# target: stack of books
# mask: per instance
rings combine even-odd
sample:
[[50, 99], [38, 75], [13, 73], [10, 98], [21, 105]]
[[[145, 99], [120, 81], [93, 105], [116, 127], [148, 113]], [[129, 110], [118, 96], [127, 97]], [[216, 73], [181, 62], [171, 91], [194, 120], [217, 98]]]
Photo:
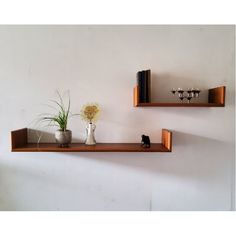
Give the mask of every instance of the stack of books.
[[142, 103], [146, 103], [151, 102], [151, 70], [149, 69], [150, 70], [145, 70], [137, 72], [137, 82], [139, 98], [139, 102]]

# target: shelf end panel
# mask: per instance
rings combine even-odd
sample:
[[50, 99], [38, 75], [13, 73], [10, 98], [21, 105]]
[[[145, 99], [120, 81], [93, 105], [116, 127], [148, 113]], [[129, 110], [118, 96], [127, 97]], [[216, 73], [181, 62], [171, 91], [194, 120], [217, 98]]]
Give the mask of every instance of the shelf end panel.
[[27, 132], [28, 134], [27, 128], [22, 128], [24, 129], [14, 130], [16, 131], [11, 131], [11, 137], [12, 151], [14, 151], [14, 149], [22, 147], [26, 145], [28, 141], [28, 136]]
[[162, 145], [169, 150], [170, 153], [172, 150], [172, 133], [171, 131], [166, 129], [162, 129]]
[[225, 93], [226, 87], [224, 86], [220, 86], [222, 87], [212, 88], [214, 89], [209, 89], [208, 102], [211, 103], [219, 104], [223, 106], [225, 106]]

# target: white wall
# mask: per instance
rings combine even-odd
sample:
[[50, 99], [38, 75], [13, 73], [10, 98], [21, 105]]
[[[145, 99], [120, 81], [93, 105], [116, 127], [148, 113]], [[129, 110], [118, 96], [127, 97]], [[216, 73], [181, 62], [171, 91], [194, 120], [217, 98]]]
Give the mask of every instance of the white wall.
[[[229, 210], [233, 209], [234, 190], [234, 26], [0, 26], [0, 33], [0, 158], [0, 210]], [[141, 133], [149, 134], [153, 142], [159, 142], [161, 129], [166, 128], [173, 130], [173, 153], [10, 153], [10, 131], [22, 127], [36, 128], [32, 122], [40, 112], [48, 112], [49, 108], [45, 106], [49, 99], [55, 98], [55, 89], [64, 90], [70, 89], [72, 104], [72, 111], [78, 112], [84, 103], [94, 101], [100, 104], [103, 111], [97, 126], [96, 137], [98, 142], [139, 142]], [[132, 107], [132, 93], [136, 80], [136, 71], [152, 68], [153, 78], [153, 99], [171, 99], [169, 91], [172, 87], [188, 87], [197, 86], [204, 90], [226, 84], [226, 106], [222, 108], [136, 108]], [[69, 127], [73, 132], [74, 140], [83, 140], [85, 136], [85, 124], [77, 117], [70, 121]], [[51, 135], [45, 135], [42, 140], [52, 140]], [[54, 129], [43, 129], [53, 135]], [[201, 97], [205, 101], [207, 93], [203, 92]]]

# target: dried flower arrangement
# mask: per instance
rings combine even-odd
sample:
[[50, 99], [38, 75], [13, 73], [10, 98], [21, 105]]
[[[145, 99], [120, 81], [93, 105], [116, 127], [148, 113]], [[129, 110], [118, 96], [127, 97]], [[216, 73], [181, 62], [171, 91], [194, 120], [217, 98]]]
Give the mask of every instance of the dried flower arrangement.
[[96, 103], [89, 103], [85, 105], [84, 105], [82, 109], [81, 108], [81, 112], [80, 114], [82, 119], [88, 122], [89, 123], [91, 123], [96, 122], [99, 116], [100, 112], [100, 108], [98, 104]]

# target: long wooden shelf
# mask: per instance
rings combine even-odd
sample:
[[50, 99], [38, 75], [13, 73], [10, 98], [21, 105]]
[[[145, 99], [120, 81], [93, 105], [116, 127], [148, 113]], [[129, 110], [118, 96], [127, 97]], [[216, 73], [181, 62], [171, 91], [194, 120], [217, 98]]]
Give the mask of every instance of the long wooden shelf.
[[162, 143], [151, 143], [151, 148], [144, 148], [138, 143], [99, 143], [92, 146], [81, 143], [73, 143], [68, 147], [60, 147], [55, 143], [39, 143], [41, 144], [33, 143], [28, 143], [28, 132], [27, 127], [23, 129], [17, 130], [11, 132], [12, 152], [172, 152], [172, 132], [166, 129], [162, 129]]
[[133, 100], [135, 108], [136, 107], [224, 107], [225, 105], [225, 90], [226, 90], [225, 86], [214, 88], [208, 90], [208, 102], [206, 103], [188, 103], [184, 102], [172, 103], [158, 103], [160, 102], [140, 103], [139, 100], [139, 89], [137, 85], [134, 89], [134, 100]]

